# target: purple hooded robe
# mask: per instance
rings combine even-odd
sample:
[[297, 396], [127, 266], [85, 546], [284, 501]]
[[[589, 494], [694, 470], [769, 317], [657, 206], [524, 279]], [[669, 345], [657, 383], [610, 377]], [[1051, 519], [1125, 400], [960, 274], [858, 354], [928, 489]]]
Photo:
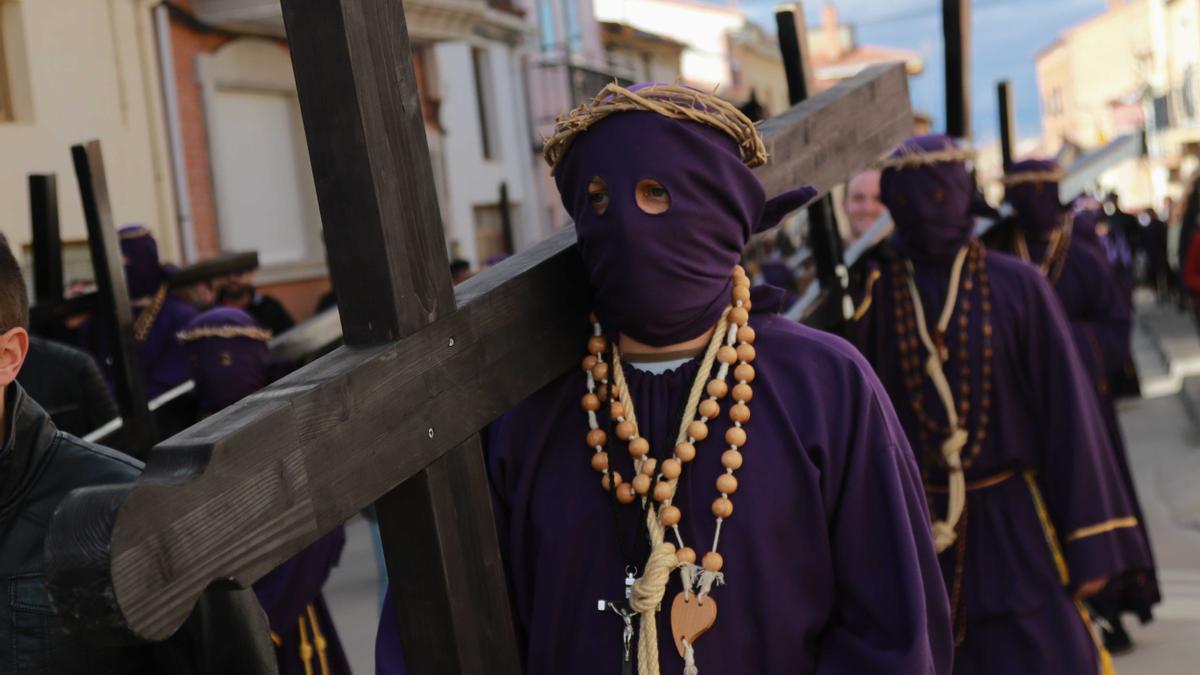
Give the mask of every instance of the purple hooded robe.
[[[189, 377], [187, 356], [176, 335], [198, 312], [195, 308], [167, 292], [160, 305], [155, 302], [155, 297], [166, 282], [166, 276], [160, 263], [156, 243], [149, 231], [142, 225], [129, 225], [118, 230], [128, 290], [132, 303], [135, 328], [144, 311], [155, 312], [152, 324], [143, 339], [137, 341], [140, 364], [144, 375], [147, 397], [152, 399], [186, 381]], [[111, 387], [113, 377], [108, 332], [93, 319], [84, 329], [83, 338], [85, 345], [95, 357]]]
[[[967, 429], [966, 506], [955, 543], [939, 556], [956, 615], [955, 673], [978, 675], [1045, 675], [1097, 673], [1111, 661], [1094, 637], [1084, 608], [1071, 595], [1081, 582], [1118, 576], [1136, 566], [1145, 544], [1139, 529], [1130, 525], [1135, 513], [1108, 442], [1107, 432], [1085, 368], [1076, 353], [1071, 328], [1049, 284], [1033, 267], [1007, 255], [985, 252], [982, 265], [989, 277], [993, 358], [989, 416], [982, 421], [982, 285], [978, 278], [961, 289], [947, 332], [944, 371], [956, 397], [961, 395], [959, 324], [964, 298], [970, 298], [967, 353], [972, 365]], [[900, 260], [880, 268], [881, 275], [870, 291], [870, 307], [857, 326], [857, 341], [881, 379], [917, 452], [935, 513], [945, 514], [947, 473], [936, 454], [937, 438], [926, 448], [900, 361], [897, 298], [908, 295], [902, 260], [910, 260], [926, 318], [935, 322], [947, 297], [952, 262], [957, 252], [971, 241], [970, 179], [961, 160], [884, 170], [881, 194], [896, 223], [894, 246]], [[895, 156], [953, 150], [953, 141], [941, 135], [912, 138]], [[944, 426], [947, 418], [929, 377], [922, 377], [924, 413]], [[972, 452], [979, 428], [987, 429], [977, 455]]]
[[[344, 529], [340, 526], [254, 583], [254, 591], [269, 619], [280, 675], [349, 675], [350, 668], [321, 591], [331, 569], [338, 564], [345, 541]], [[261, 329], [250, 315], [240, 309], [224, 307], [205, 311], [194, 318], [178, 336], [185, 348], [203, 414], [212, 414], [259, 390], [269, 383], [267, 333]]]
[[[779, 290], [754, 288], [751, 325], [757, 333], [753, 409], [733, 514], [720, 531], [726, 585], [712, 590], [720, 609], [714, 626], [695, 643], [700, 673], [775, 675], [878, 673], [922, 675], [949, 673], [951, 653], [948, 602], [940, 581], [917, 467], [885, 393], [865, 361], [845, 341], [778, 317]], [[706, 333], [727, 305], [733, 269], [751, 232], [810, 200], [813, 191], [802, 188], [767, 202], [761, 185], [739, 158], [733, 141], [715, 129], [646, 112], [622, 112], [600, 121], [578, 136], [555, 172], [563, 203], [575, 219], [580, 250], [595, 293], [595, 308], [610, 336], [624, 332], [654, 346], [677, 344]], [[639, 506], [616, 506], [589, 464], [588, 421], [578, 404], [587, 387], [584, 373], [574, 368], [491, 425], [486, 436], [486, 457], [521, 654], [526, 674], [612, 675], [623, 672], [622, 620], [597, 608], [597, 601], [623, 599], [626, 566], [643, 566], [647, 550]], [[651, 456], [669, 457], [682, 407], [700, 363], [693, 357], [659, 375], [630, 363], [624, 370], [642, 435], [651, 441]], [[728, 422], [728, 400], [684, 470], [673, 503], [683, 511], [682, 534], [700, 555], [710, 547], [716, 525], [710, 511]], [[670, 601], [682, 588], [674, 574], [657, 617], [662, 674], [680, 675], [684, 665], [671, 639]], [[651, 216], [635, 205], [634, 185], [645, 177], [657, 179], [671, 197], [668, 211]], [[609, 187], [608, 207], [601, 216], [589, 204], [588, 182], [598, 175]], [[610, 433], [610, 466], [632, 477], [632, 458]], [[382, 632], [376, 656], [399, 653]], [[400, 672], [378, 660], [380, 674]], [[587, 333], [580, 332], [580, 357], [584, 356]]]
[[[1152, 619], [1151, 607], [1160, 601], [1154, 561], [1115, 405], [1116, 382], [1126, 378], [1132, 363], [1131, 343], [1132, 315], [1124, 291], [1094, 238], [1095, 228], [1094, 213], [1084, 212], [1076, 215], [1069, 232], [1069, 246], [1061, 265], [1049, 270], [1049, 278], [1070, 324], [1075, 345], [1093, 383], [1115, 458], [1141, 531], [1143, 546], [1134, 569], [1114, 580], [1093, 603], [1108, 615], [1112, 610], [1135, 612], [1144, 622]], [[1051, 234], [1063, 228], [1066, 213], [1058, 204], [1058, 181], [1043, 180], [1018, 183], [1009, 187], [1005, 196], [1017, 214], [1008, 225], [1009, 231], [996, 242], [1005, 252], [1016, 253], [1016, 230], [1023, 232], [1032, 264], [1040, 266], [1046, 258]], [[1051, 174], [1058, 170], [1058, 164], [1049, 160], [1028, 160], [1012, 165], [1007, 173], [1010, 177], [1029, 173]]]

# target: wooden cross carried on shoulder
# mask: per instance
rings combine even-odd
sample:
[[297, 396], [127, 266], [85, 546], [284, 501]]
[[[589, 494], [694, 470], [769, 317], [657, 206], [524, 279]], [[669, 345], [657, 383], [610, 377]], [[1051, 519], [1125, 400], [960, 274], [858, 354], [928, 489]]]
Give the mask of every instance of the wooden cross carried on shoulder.
[[[283, 8], [346, 346], [153, 448], [141, 480], [130, 486], [85, 490], [71, 496], [56, 513], [46, 546], [54, 605], [74, 629], [100, 639], [165, 639], [181, 624], [204, 589], [217, 581], [248, 585], [377, 499], [405, 659], [412, 673], [517, 673], [518, 659], [478, 432], [481, 428], [550, 381], [577, 366], [588, 310], [587, 281], [569, 228], [457, 287], [451, 282], [402, 6], [397, 0], [284, 0]], [[899, 66], [873, 69], [766, 122], [761, 127], [772, 161], [758, 173], [769, 195], [810, 182], [823, 191], [882, 154], [910, 132], [911, 118], [904, 70]]]

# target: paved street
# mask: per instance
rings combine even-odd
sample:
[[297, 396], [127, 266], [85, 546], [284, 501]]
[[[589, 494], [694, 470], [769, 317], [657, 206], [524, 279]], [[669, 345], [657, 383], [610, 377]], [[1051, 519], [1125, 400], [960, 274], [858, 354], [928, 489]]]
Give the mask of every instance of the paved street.
[[[1156, 611], [1156, 621], [1146, 627], [1136, 626], [1131, 618], [1125, 621], [1138, 645], [1134, 651], [1115, 660], [1120, 675], [1195, 675], [1200, 665], [1200, 429], [1189, 412], [1200, 409], [1200, 342], [1190, 319], [1143, 305], [1134, 344], [1147, 398], [1122, 404], [1120, 412], [1142, 501], [1161, 570], [1164, 602]], [[338, 631], [350, 655], [355, 674], [370, 675], [374, 672], [373, 648], [378, 615], [377, 576], [367, 522], [358, 517], [348, 525], [348, 546], [325, 591], [338, 623]]]

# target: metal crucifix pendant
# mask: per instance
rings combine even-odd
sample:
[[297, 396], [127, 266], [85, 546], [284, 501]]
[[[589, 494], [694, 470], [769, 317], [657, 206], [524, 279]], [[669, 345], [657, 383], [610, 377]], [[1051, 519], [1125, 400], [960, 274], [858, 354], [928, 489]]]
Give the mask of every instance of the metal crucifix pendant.
[[630, 609], [629, 602], [632, 595], [632, 587], [634, 583], [635, 570], [626, 569], [625, 586], [625, 601], [618, 603], [609, 602], [604, 600], [599, 600], [597, 606], [598, 612], [611, 611], [618, 615], [624, 622], [624, 626], [622, 635], [623, 641], [623, 655], [621, 669], [622, 675], [633, 675], [632, 642], [634, 632], [633, 625], [633, 619], [637, 614]]

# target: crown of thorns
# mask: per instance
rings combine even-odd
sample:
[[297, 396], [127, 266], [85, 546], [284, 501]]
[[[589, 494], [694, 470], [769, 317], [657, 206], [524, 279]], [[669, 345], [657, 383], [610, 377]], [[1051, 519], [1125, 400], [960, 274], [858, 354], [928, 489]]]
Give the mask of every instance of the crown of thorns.
[[229, 325], [224, 326], [203, 326], [177, 333], [177, 338], [183, 343], [212, 338], [246, 338], [266, 342], [271, 339], [272, 333], [268, 330], [256, 327]]
[[1065, 174], [1060, 168], [1054, 170], [1019, 172], [1006, 175], [999, 180], [1004, 186], [1012, 186], [1029, 183], [1054, 183], [1059, 182], [1064, 178]]
[[565, 115], [557, 118], [553, 135], [545, 140], [543, 153], [546, 162], [553, 170], [565, 154], [576, 136], [609, 115], [629, 111], [643, 111], [654, 112], [669, 118], [685, 120], [707, 125], [728, 135], [738, 144], [741, 159], [751, 168], [765, 164], [767, 160], [765, 145], [753, 123], [733, 105], [715, 95], [680, 85], [652, 85], [633, 91], [610, 82], [594, 98], [581, 104]]
[[964, 162], [973, 160], [977, 154], [973, 149], [949, 147], [939, 151], [929, 152], [915, 145], [906, 144], [899, 147], [896, 155], [883, 158], [877, 161], [874, 166], [879, 170], [894, 169], [908, 169], [924, 167], [946, 163]]

